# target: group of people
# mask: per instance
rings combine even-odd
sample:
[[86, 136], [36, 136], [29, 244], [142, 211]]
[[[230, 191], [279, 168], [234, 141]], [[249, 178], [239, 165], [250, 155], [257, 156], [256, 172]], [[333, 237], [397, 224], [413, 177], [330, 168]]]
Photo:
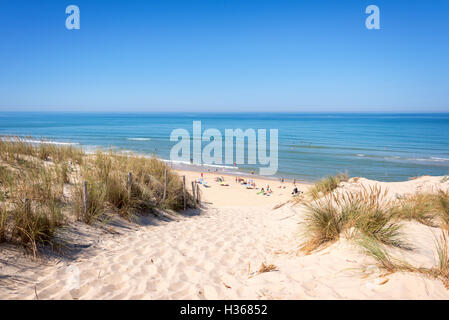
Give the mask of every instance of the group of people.
[[[247, 189], [257, 189], [256, 184], [253, 179], [248, 179], [248, 181], [241, 177], [235, 177], [235, 182], [240, 184], [246, 186]], [[268, 184], [265, 189], [263, 186], [257, 194], [270, 195], [274, 192], [273, 191]], [[297, 195], [302, 193], [298, 188], [296, 185], [296, 179], [294, 179], [293, 182], [293, 186], [294, 186], [293, 190], [291, 194], [293, 195]], [[227, 184], [225, 184], [225, 180], [223, 176], [216, 178], [216, 182], [218, 182], [223, 186], [230, 186]], [[280, 179], [281, 184], [282, 184], [286, 181], [285, 180], [282, 176]], [[203, 179], [203, 172], [201, 172], [201, 182]], [[285, 190], [285, 186], [280, 185], [279, 188], [284, 188]]]

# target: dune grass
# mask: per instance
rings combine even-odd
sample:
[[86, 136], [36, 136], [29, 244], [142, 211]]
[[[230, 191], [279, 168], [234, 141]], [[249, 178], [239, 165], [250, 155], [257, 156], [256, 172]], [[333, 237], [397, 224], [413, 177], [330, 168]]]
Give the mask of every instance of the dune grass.
[[449, 191], [439, 190], [433, 193], [419, 193], [396, 202], [386, 200], [386, 192], [377, 187], [367, 189], [363, 188], [360, 192], [334, 191], [320, 197], [314, 197], [304, 204], [307, 210], [304, 223], [306, 231], [307, 240], [303, 247], [304, 251], [309, 252], [314, 250], [327, 243], [337, 240], [342, 232], [348, 230], [366, 235], [384, 244], [406, 249], [411, 249], [404, 241], [400, 231], [402, 220], [415, 220], [428, 226], [444, 228], [449, 231]]
[[308, 195], [312, 197], [312, 199], [317, 199], [319, 198], [327, 195], [333, 191], [338, 187], [340, 183], [348, 180], [348, 174], [346, 173], [340, 173], [334, 176], [329, 176], [317, 182], [314, 186], [309, 189], [308, 194]]
[[63, 224], [63, 216], [61, 211], [63, 205], [61, 185], [55, 183], [56, 173], [52, 166], [25, 165], [22, 169], [14, 163], [14, 167], [6, 168], [4, 166], [0, 173], [0, 186], [4, 195], [2, 202], [0, 229], [0, 240], [5, 241], [20, 243], [30, 248], [35, 256], [38, 243], [47, 243], [52, 237], [56, 229]]
[[[383, 191], [378, 187], [364, 188], [357, 192], [337, 190], [333, 182], [333, 192], [327, 192], [330, 188], [318, 188], [320, 193], [304, 204], [306, 211], [304, 222], [306, 240], [300, 248], [307, 254], [315, 250], [322, 248], [336, 240], [343, 234], [363, 248], [365, 253], [374, 258], [380, 267], [388, 273], [401, 272], [407, 272], [418, 273], [434, 279], [440, 279], [449, 290], [449, 191], [438, 190], [433, 193], [420, 193], [397, 201], [387, 200], [387, 190]], [[435, 239], [435, 250], [436, 262], [434, 267], [416, 267], [406, 262], [392, 257], [388, 252], [388, 247], [396, 247], [400, 249], [410, 250], [414, 249], [404, 240], [405, 236], [401, 231], [401, 223], [405, 220], [415, 220], [423, 224], [438, 228], [441, 232], [441, 236]], [[327, 184], [331, 184], [328, 179]]]
[[[80, 148], [72, 146], [61, 146], [45, 143], [33, 144], [17, 137], [0, 138], [0, 242], [20, 243], [30, 249], [35, 256], [39, 245], [50, 242], [58, 228], [66, 224], [67, 218], [73, 217], [90, 224], [101, 218], [108, 212], [130, 220], [134, 214], [143, 214], [157, 208], [164, 208], [176, 210], [183, 208], [182, 180], [165, 163], [155, 158], [150, 158], [134, 155], [126, 155], [110, 152], [98, 152], [93, 155], [87, 155]], [[84, 210], [83, 181], [87, 181], [88, 201], [88, 211]], [[165, 199], [163, 196], [165, 171], [167, 170], [167, 187]], [[188, 193], [187, 206], [193, 206], [193, 200]], [[128, 186], [128, 172], [132, 173], [132, 185]]]
[[437, 192], [431, 193], [419, 193], [402, 200], [396, 211], [396, 218], [407, 220], [415, 220], [423, 224], [433, 227], [449, 228], [449, 191], [438, 190]]
[[85, 155], [82, 149], [73, 145], [56, 145], [44, 140], [30, 140], [33, 141], [39, 141], [39, 143], [33, 143], [28, 140], [17, 137], [9, 136], [7, 137], [0, 137], [0, 158], [5, 161], [8, 162], [21, 159], [25, 156], [31, 156], [44, 161], [52, 161], [56, 163], [63, 161], [70, 161], [76, 164], [81, 164]]
[[409, 248], [400, 232], [401, 225], [394, 219], [389, 202], [385, 200], [386, 192], [377, 187], [373, 187], [368, 189], [364, 188], [358, 192], [348, 192], [330, 193], [323, 197], [309, 202], [305, 204], [306, 212], [303, 226], [306, 240], [301, 248], [304, 252], [309, 253], [317, 249], [338, 239], [344, 231], [348, 237], [357, 237], [361, 235], [370, 237], [375, 240], [385, 244], [401, 248]]
[[[77, 208], [78, 212], [83, 209], [82, 195], [83, 181], [88, 181], [89, 203], [89, 209], [87, 213], [81, 213], [84, 221], [89, 223], [93, 221], [92, 217], [98, 217], [105, 208], [110, 209], [127, 219], [131, 219], [134, 214], [150, 210], [154, 208], [166, 208], [174, 210], [179, 210], [183, 208], [183, 202], [182, 181], [163, 162], [155, 158], [147, 158], [134, 155], [123, 155], [110, 152], [108, 153], [97, 152], [93, 157], [86, 161], [86, 165], [81, 168], [76, 189]], [[167, 191], [165, 199], [163, 199], [165, 169], [167, 172]], [[188, 193], [187, 206], [193, 206], [193, 199]], [[132, 172], [132, 184], [128, 186], [128, 172]]]

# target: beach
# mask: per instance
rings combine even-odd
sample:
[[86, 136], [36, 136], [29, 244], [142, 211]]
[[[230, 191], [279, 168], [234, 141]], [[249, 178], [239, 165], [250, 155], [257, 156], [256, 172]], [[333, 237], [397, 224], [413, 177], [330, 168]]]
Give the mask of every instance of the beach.
[[[292, 183], [254, 178], [257, 187], [269, 185], [273, 192], [268, 197], [235, 182], [235, 176], [224, 176], [225, 187], [215, 180], [222, 174], [204, 173], [201, 188], [201, 209], [190, 209], [185, 212], [142, 218], [138, 224], [113, 224], [114, 233], [95, 231], [79, 224], [79, 239], [86, 247], [74, 259], [54, 258], [34, 262], [22, 255], [13, 254], [15, 249], [2, 250], [0, 262], [0, 299], [17, 299], [449, 299], [449, 291], [441, 281], [420, 274], [404, 272], [386, 273], [376, 266], [375, 261], [349, 240], [343, 237], [322, 250], [306, 255], [298, 249], [301, 239], [299, 227], [304, 215], [304, 208], [291, 201]], [[439, 230], [412, 221], [406, 223], [407, 234], [416, 249], [406, 257], [412, 263], [419, 266], [435, 265], [435, 254], [432, 248], [432, 243]], [[427, 176], [404, 182], [379, 184], [388, 188], [388, 196], [395, 197], [437, 187], [449, 187], [448, 182], [441, 183], [442, 177]], [[353, 179], [341, 184], [340, 190], [359, 190], [362, 186], [379, 185], [376, 181], [364, 179]], [[177, 175], [186, 176], [187, 186], [195, 179], [201, 179], [199, 172], [178, 171]], [[300, 191], [306, 192], [311, 185], [297, 184]], [[209, 187], [203, 187], [206, 180]]]
[[[313, 183], [297, 182], [293, 183], [293, 179], [288, 179], [281, 183], [280, 179], [268, 179], [261, 176], [254, 176], [250, 175], [244, 176], [228, 174], [223, 174], [220, 172], [202, 172], [204, 180], [209, 187], [204, 187], [204, 183], [200, 186], [201, 194], [207, 204], [216, 207], [273, 207], [279, 204], [283, 204], [291, 199], [293, 190], [296, 185], [300, 191], [304, 191]], [[191, 192], [191, 182], [197, 180], [201, 180], [201, 171], [196, 171], [178, 170], [179, 175], [185, 175], [187, 187]], [[243, 182], [236, 182], [239, 178], [246, 182], [253, 181], [256, 189], [248, 189], [246, 185], [242, 185]], [[272, 193], [261, 194], [260, 192], [262, 187], [266, 192], [267, 186], [272, 189]], [[224, 178], [224, 182], [227, 186], [222, 185], [221, 181], [217, 182], [217, 178], [219, 179]]]

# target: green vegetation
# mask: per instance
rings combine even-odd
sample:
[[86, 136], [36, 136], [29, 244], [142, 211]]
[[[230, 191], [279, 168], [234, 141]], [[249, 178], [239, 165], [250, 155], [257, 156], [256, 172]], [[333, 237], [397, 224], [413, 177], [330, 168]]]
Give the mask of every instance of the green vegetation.
[[[110, 152], [98, 152], [93, 155], [87, 155], [79, 148], [72, 146], [59, 146], [45, 143], [33, 144], [17, 138], [0, 138], [0, 242], [22, 243], [36, 255], [38, 245], [51, 242], [56, 230], [71, 220], [78, 219], [90, 224], [107, 214], [116, 214], [130, 220], [133, 215], [151, 212], [156, 208], [163, 208], [177, 210], [183, 208], [182, 180], [165, 163], [155, 158], [147, 158], [135, 155], [123, 155]], [[83, 182], [87, 181], [88, 211], [85, 210], [83, 198]], [[167, 191], [164, 199], [164, 176], [167, 169]], [[187, 206], [193, 206], [193, 198], [188, 193]], [[132, 184], [128, 186], [128, 172], [132, 172]]]
[[348, 231], [352, 237], [368, 236], [382, 243], [393, 246], [403, 248], [409, 248], [401, 238], [400, 232], [400, 224], [393, 219], [389, 204], [385, 199], [385, 193], [380, 188], [376, 188], [364, 189], [358, 192], [341, 192], [330, 193], [319, 199], [313, 200], [305, 204], [307, 210], [304, 222], [305, 232], [307, 240], [302, 247], [302, 250], [309, 253], [323, 245], [328, 244], [338, 239], [343, 231]]
[[[309, 194], [309, 199], [303, 204], [306, 209], [306, 214], [303, 224], [305, 237], [305, 241], [300, 247], [307, 255], [313, 251], [324, 247], [339, 239], [343, 233], [347, 239], [352, 239], [358, 245], [362, 247], [367, 254], [375, 259], [380, 267], [388, 273], [399, 272], [409, 272], [418, 273], [442, 281], [449, 290], [449, 191], [438, 190], [434, 192], [420, 193], [396, 201], [388, 200], [387, 190], [383, 191], [377, 187], [367, 189], [363, 187], [360, 191], [352, 192], [337, 189], [339, 182], [343, 180], [337, 177], [328, 177], [315, 185]], [[435, 266], [430, 268], [412, 266], [406, 262], [393, 258], [388, 252], [389, 246], [407, 250], [413, 250], [404, 239], [405, 235], [402, 231], [402, 222], [414, 220], [425, 225], [437, 228], [441, 231], [441, 236], [435, 240], [435, 250], [437, 258]]]
[[325, 178], [324, 178], [318, 182], [310, 189], [308, 193], [313, 199], [317, 199], [323, 196], [327, 195], [333, 191], [338, 187], [340, 183], [348, 180], [348, 174], [346, 173], [341, 173], [335, 176], [329, 176]]
[[419, 193], [403, 200], [398, 207], [396, 211], [396, 216], [398, 219], [411, 220], [415, 220], [423, 224], [434, 227], [439, 226], [443, 228], [449, 228], [449, 191], [438, 190], [436, 193]]

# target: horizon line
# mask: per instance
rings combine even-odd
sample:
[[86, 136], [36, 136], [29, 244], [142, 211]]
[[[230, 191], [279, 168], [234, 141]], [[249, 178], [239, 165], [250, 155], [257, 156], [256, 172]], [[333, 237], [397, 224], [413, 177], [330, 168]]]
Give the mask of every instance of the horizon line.
[[42, 111], [0, 111], [0, 114], [9, 113], [26, 113], [30, 114], [35, 113], [43, 113], [66, 114], [167, 114], [184, 113], [207, 114], [449, 114], [449, 111], [378, 111], [169, 111], [99, 111], [63, 111], [46, 110]]

